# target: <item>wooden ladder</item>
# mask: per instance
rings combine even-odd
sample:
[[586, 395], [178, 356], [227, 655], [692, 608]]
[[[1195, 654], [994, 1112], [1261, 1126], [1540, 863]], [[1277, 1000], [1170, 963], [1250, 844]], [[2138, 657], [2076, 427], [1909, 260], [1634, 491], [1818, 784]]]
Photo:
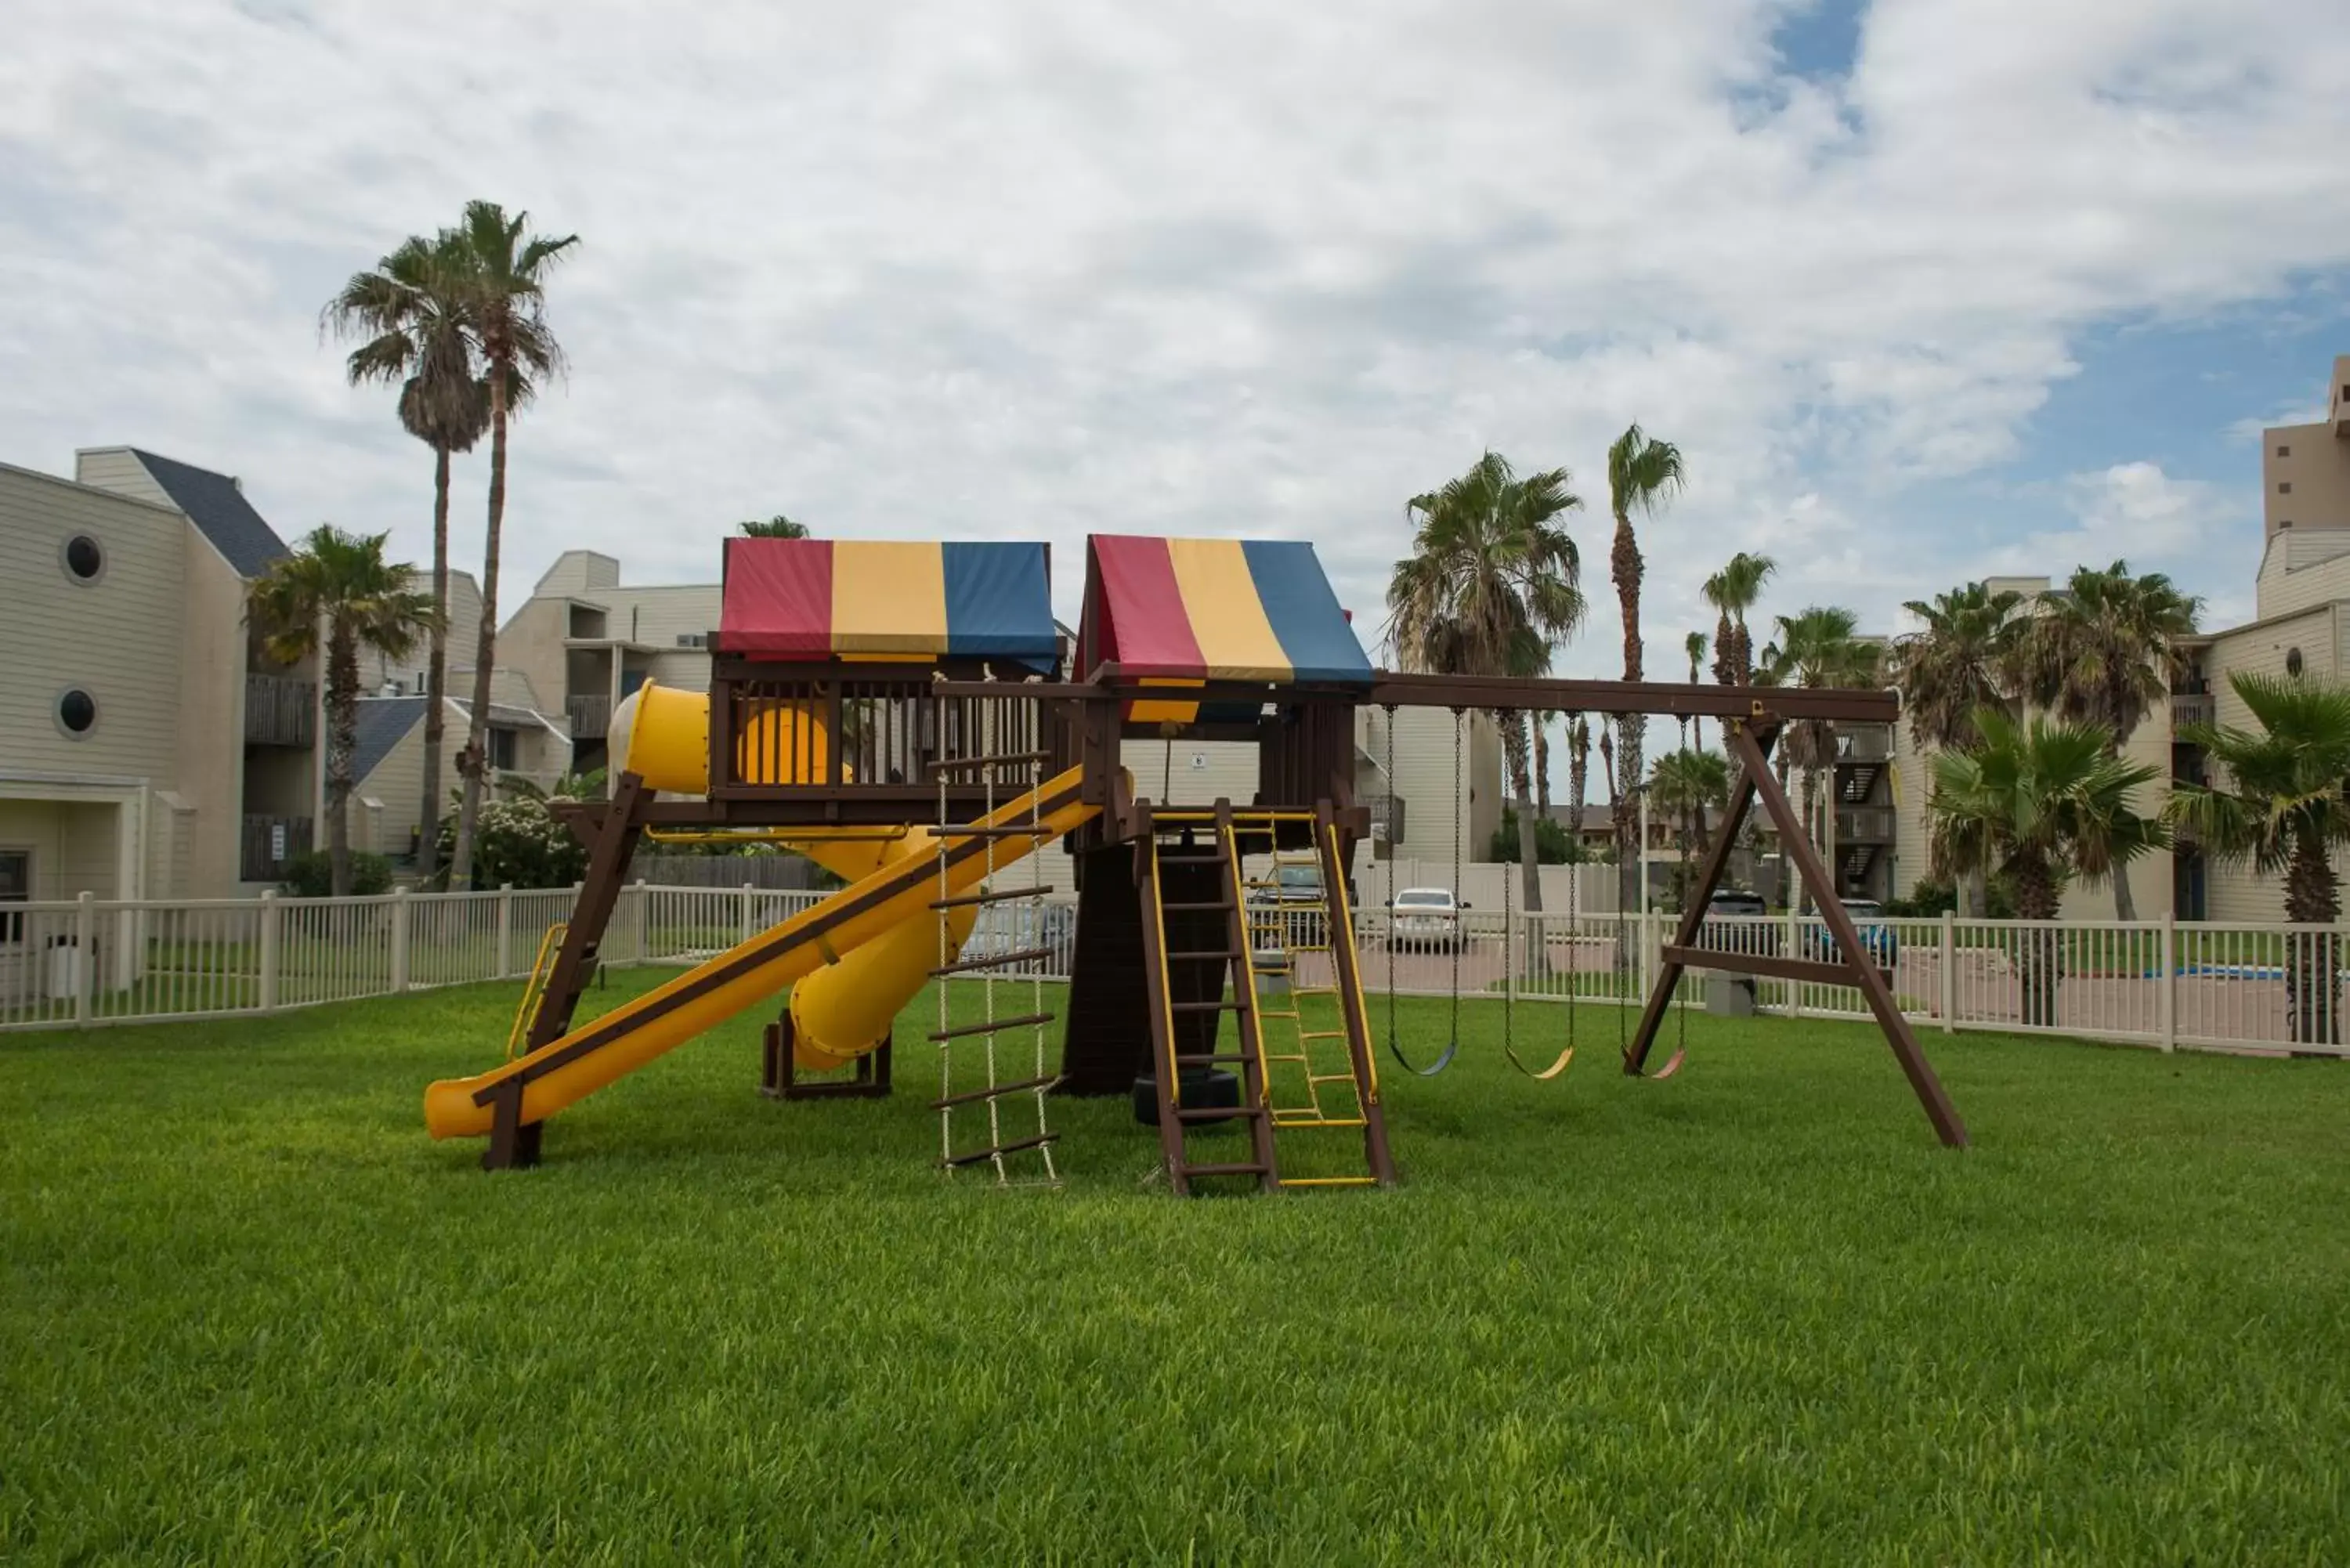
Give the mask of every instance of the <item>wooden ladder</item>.
[[[1231, 803], [1221, 799], [1211, 816], [1192, 811], [1163, 822], [1143, 803], [1144, 831], [1137, 840], [1138, 873], [1159, 1127], [1170, 1187], [1177, 1195], [1188, 1195], [1198, 1178], [1250, 1177], [1267, 1193], [1280, 1187], [1252, 964], [1246, 909]], [[1193, 1160], [1186, 1138], [1194, 1129], [1235, 1120], [1247, 1124], [1251, 1153], [1246, 1160]], [[1183, 1074], [1204, 1073], [1221, 1065], [1239, 1068], [1241, 1104], [1230, 1106], [1183, 1104]], [[1220, 1050], [1221, 1021], [1227, 1012], [1234, 1019], [1234, 1049]], [[1190, 891], [1212, 881], [1214, 898], [1192, 898]], [[1164, 897], [1170, 883], [1177, 884], [1178, 898]]]

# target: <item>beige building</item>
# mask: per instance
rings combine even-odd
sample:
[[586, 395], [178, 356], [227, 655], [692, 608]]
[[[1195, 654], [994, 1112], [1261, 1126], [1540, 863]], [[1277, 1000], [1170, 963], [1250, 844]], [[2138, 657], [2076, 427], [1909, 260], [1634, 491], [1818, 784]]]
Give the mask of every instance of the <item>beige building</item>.
[[318, 693], [313, 669], [273, 665], [244, 625], [245, 587], [286, 548], [234, 478], [123, 446], [78, 452], [73, 479], [0, 464], [0, 580], [8, 584], [6, 614], [0, 616], [0, 898], [229, 898], [275, 882], [288, 857], [312, 847], [318, 812]]
[[[389, 856], [400, 866], [413, 862], [421, 846], [428, 647], [421, 642], [400, 659], [369, 654], [370, 695], [360, 703], [354, 764], [353, 844]], [[519, 786], [542, 794], [549, 793], [573, 768], [573, 743], [561, 703], [546, 701], [501, 634], [493, 677], [487, 742], [494, 794]], [[447, 584], [449, 616], [442, 788], [443, 816], [452, 814], [459, 780], [453, 759], [468, 735], [482, 616], [482, 597], [473, 574], [452, 570]], [[430, 573], [418, 572], [410, 580], [414, 591], [430, 592]]]
[[[2210, 772], [2201, 750], [2180, 738], [2179, 730], [2198, 722], [2251, 727], [2252, 720], [2229, 684], [2230, 675], [2249, 671], [2323, 681], [2350, 681], [2350, 355], [2334, 359], [2323, 421], [2266, 430], [2262, 437], [2263, 545], [2255, 581], [2255, 616], [2249, 623], [2203, 633], [2185, 645], [2189, 662], [2166, 704], [2146, 717], [2126, 750], [2131, 760], [2157, 766], [2164, 778], [2205, 781]], [[2134, 867], [2131, 888], [2139, 918], [2280, 922], [2283, 918], [2282, 878], [2212, 863], [2192, 841], [2182, 840], [2173, 852], [2147, 856]], [[1918, 754], [1904, 723], [1895, 768], [1900, 782], [1897, 856], [1904, 890], [1927, 869], [1925, 794], [1929, 774], [1928, 759]], [[2110, 888], [2074, 889], [2065, 896], [2067, 917], [2111, 919], [2115, 908]], [[2048, 590], [2048, 578], [1991, 580], [2029, 595]], [[2141, 808], [2157, 809], [2165, 791], [2156, 790]]]

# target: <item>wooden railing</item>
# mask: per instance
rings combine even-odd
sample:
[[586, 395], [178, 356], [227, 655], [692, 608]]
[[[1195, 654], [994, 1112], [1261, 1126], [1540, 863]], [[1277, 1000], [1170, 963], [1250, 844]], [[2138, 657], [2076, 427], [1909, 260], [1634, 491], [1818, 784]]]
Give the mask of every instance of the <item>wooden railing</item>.
[[246, 814], [242, 820], [241, 879], [247, 881], [276, 881], [285, 877], [289, 861], [311, 848], [312, 821], [308, 818]]
[[[1035, 767], [1038, 778], [1075, 763], [1074, 743], [1052, 706], [1006, 682], [1004, 696], [938, 695], [927, 676], [917, 680], [754, 679], [713, 683], [713, 725], [723, 726], [714, 746], [723, 776], [712, 781], [712, 796], [787, 796], [798, 791], [847, 789], [862, 794], [934, 790], [941, 767], [961, 791], [993, 786], [998, 793], [1025, 788]], [[1007, 759], [992, 769], [954, 765], [984, 757]]]
[[312, 681], [250, 671], [245, 678], [244, 741], [248, 743], [276, 746], [308, 747], [314, 740], [317, 690]]

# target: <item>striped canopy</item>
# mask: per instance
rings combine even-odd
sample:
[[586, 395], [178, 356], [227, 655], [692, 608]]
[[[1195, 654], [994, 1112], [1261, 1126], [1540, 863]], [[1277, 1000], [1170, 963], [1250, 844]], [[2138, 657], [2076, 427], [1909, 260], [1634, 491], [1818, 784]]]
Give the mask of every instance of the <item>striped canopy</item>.
[[951, 656], [1003, 659], [1050, 670], [1058, 656], [1045, 546], [1039, 543], [892, 542], [738, 537], [726, 540], [720, 644], [722, 651], [780, 659], [817, 660], [844, 656], [904, 660]]
[[1374, 673], [1308, 542], [1177, 539], [1097, 535], [1089, 541], [1090, 576], [1086, 605], [1089, 656], [1094, 663], [1115, 662], [1125, 676], [1158, 681], [1240, 680], [1369, 684]]

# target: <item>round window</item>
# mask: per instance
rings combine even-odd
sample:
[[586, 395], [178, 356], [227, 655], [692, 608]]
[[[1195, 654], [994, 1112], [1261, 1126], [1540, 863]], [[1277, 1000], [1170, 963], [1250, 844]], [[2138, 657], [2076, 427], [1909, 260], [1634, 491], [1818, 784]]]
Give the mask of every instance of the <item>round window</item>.
[[2304, 664], [2303, 651], [2296, 647], [2287, 649], [2284, 668], [2289, 677], [2298, 678], [2303, 673]]
[[103, 574], [106, 563], [103, 548], [93, 536], [83, 534], [71, 536], [63, 546], [62, 560], [66, 572], [72, 580], [87, 584], [96, 582]]
[[88, 734], [94, 727], [99, 714], [95, 699], [86, 691], [77, 688], [68, 690], [58, 697], [56, 706], [56, 719], [60, 728], [71, 736], [78, 737]]

